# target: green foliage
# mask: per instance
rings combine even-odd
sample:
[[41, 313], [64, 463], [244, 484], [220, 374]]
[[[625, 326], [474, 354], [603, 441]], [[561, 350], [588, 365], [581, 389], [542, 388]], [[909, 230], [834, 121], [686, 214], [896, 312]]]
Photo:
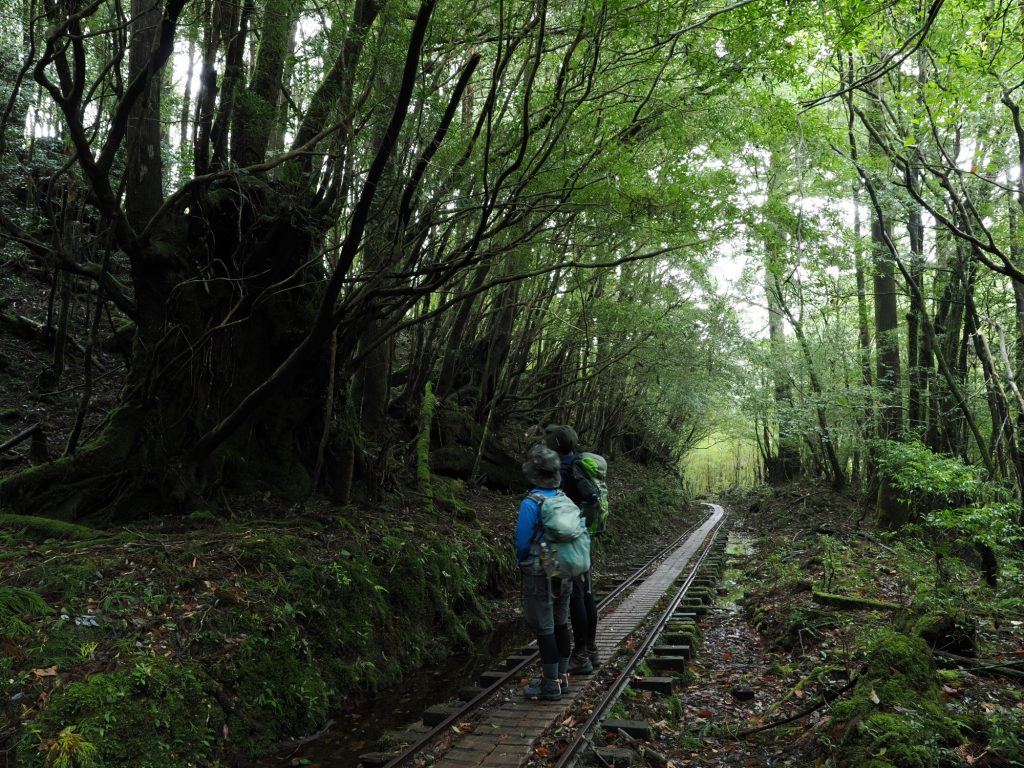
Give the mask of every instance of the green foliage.
[[988, 503], [933, 511], [926, 516], [926, 523], [941, 532], [947, 532], [952, 540], [981, 543], [995, 549], [1012, 549], [1024, 539], [1024, 533], [1017, 521], [1020, 511], [1020, 501], [1011, 503]]
[[243, 747], [246, 753], [253, 756], [263, 754], [284, 734], [300, 735], [314, 731], [327, 717], [330, 690], [319, 661], [314, 656], [314, 649], [297, 626], [305, 617], [299, 616], [291, 605], [286, 604], [280, 611], [280, 616], [274, 627], [267, 627], [266, 634], [247, 638], [223, 665], [223, 670], [216, 675], [221, 683], [235, 694], [242, 705], [226, 719], [229, 730]]
[[[936, 454], [922, 444], [883, 441], [878, 444], [880, 468], [920, 520], [918, 528], [910, 527], [907, 531], [920, 530], [933, 553], [937, 554], [938, 588], [949, 583], [948, 564], [940, 559], [951, 555], [964, 557], [980, 545], [996, 552], [1009, 553], [1024, 539], [1024, 532], [1019, 525], [1020, 501], [1011, 501], [1006, 488], [985, 479], [980, 469], [966, 465], [959, 459]], [[958, 597], [955, 591], [949, 598], [955, 601]]]
[[1002, 707], [998, 707], [986, 717], [985, 729], [988, 737], [989, 750], [995, 755], [1006, 761], [1011, 765], [1024, 765], [1024, 710], [1018, 709], [1008, 710]]
[[28, 634], [30, 630], [23, 620], [27, 616], [44, 616], [52, 613], [53, 609], [36, 593], [30, 590], [14, 587], [0, 586], [0, 635], [18, 636]]
[[988, 498], [1003, 496], [1004, 492], [986, 481], [980, 468], [966, 465], [958, 458], [943, 456], [934, 452], [920, 442], [901, 442], [887, 440], [876, 442], [878, 468], [904, 497], [906, 501], [915, 505], [922, 512], [930, 511], [920, 507], [924, 504], [953, 504], [964, 498]]
[[30, 768], [56, 765], [49, 755], [65, 755], [70, 761], [64, 765], [86, 768], [89, 760], [100, 766], [138, 766], [142, 768], [184, 768], [195, 765], [196, 755], [207, 753], [221, 732], [225, 717], [214, 697], [212, 683], [206, 674], [196, 667], [175, 665], [161, 657], [141, 658], [129, 666], [114, 672], [97, 674], [54, 691], [47, 706], [38, 714], [16, 744], [18, 764]]
[[[73, 746], [77, 736], [96, 748], [95, 763], [103, 768], [194, 765], [226, 750], [254, 757], [282, 740], [315, 731], [340, 701], [399, 679], [403, 670], [428, 664], [469, 643], [490, 626], [485, 596], [507, 585], [514, 573], [514, 558], [507, 543], [496, 541], [478, 524], [454, 518], [442, 525], [417, 510], [411, 518], [393, 510], [388, 527], [369, 517], [355, 523], [343, 518], [313, 531], [276, 525], [240, 526], [226, 522], [209, 543], [191, 531], [186, 540], [135, 537], [129, 556], [102, 543], [93, 552], [86, 545], [23, 571], [26, 582], [61, 601], [62, 615], [55, 619], [39, 595], [19, 587], [0, 587], [4, 609], [12, 611], [25, 657], [2, 657], [2, 696], [29, 691], [40, 682], [30, 670], [54, 666], [76, 681], [54, 689], [47, 705], [32, 711], [17, 736], [19, 765], [42, 768], [48, 759], [39, 744]], [[90, 751], [83, 745], [72, 759], [84, 766]], [[458, 487], [445, 485], [456, 498]]]

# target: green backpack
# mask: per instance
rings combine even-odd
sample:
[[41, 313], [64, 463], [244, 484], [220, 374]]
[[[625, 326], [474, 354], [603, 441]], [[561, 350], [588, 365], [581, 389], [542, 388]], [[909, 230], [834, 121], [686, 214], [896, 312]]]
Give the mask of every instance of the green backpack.
[[590, 568], [590, 536], [584, 524], [579, 508], [560, 490], [554, 497], [535, 493], [528, 496], [539, 505], [542, 533], [535, 545], [538, 549], [540, 564], [547, 576], [554, 578], [572, 578], [586, 573]]
[[583, 452], [572, 465], [572, 471], [580, 496], [592, 500], [581, 503], [580, 507], [588, 532], [592, 535], [598, 535], [606, 530], [609, 512], [608, 491], [606, 482], [607, 462], [602, 456], [593, 453]]

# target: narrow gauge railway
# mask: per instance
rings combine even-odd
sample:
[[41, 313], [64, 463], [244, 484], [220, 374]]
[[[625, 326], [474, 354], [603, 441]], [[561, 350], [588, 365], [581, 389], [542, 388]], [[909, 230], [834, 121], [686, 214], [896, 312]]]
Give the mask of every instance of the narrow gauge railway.
[[[703, 564], [706, 570], [720, 570], [720, 564], [710, 559], [711, 553], [724, 549], [723, 525], [727, 515], [723, 507], [711, 503], [708, 518], [682, 534], [621, 583], [599, 602], [598, 646], [605, 663], [591, 675], [573, 677], [571, 691], [558, 702], [528, 701], [521, 696], [517, 682], [537, 664], [538, 655], [532, 646], [523, 647], [523, 654], [506, 659], [503, 670], [483, 673], [479, 687], [468, 688], [458, 705], [434, 707], [425, 714], [424, 723], [430, 727], [397, 753], [369, 753], [361, 756], [361, 766], [391, 768], [425, 763], [448, 768], [479, 766], [514, 768], [523, 764], [532, 754], [534, 744], [553, 723], [562, 722], [579, 694], [585, 689], [592, 704], [586, 720], [562, 744], [552, 764], [560, 768], [576, 764], [595, 734], [601, 731], [605, 715], [633, 678], [633, 674], [674, 619], [693, 621], [698, 601], [689, 597]], [[680, 656], [671, 655], [673, 646], [665, 646], [647, 661], [666, 669], [685, 667], [687, 646], [675, 646]], [[671, 686], [671, 678], [650, 679], [653, 688]], [[668, 605], [651, 623], [650, 616], [668, 598]]]

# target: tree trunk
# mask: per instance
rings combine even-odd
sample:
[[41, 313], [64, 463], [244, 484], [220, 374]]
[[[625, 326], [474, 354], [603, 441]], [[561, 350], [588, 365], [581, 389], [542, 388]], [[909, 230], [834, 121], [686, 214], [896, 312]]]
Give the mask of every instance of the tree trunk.
[[[921, 347], [920, 320], [921, 309], [916, 301], [912, 301], [907, 318], [907, 330], [908, 348], [907, 363], [909, 380], [908, 401], [908, 426], [911, 433], [920, 436], [923, 432], [926, 420], [924, 416], [927, 398], [926, 388], [927, 382], [922, 363], [923, 354]], [[920, 205], [911, 203], [908, 213], [908, 233], [910, 241], [910, 272], [915, 282], [924, 293], [924, 229]], [[910, 184], [919, 184], [917, 174], [913, 173], [910, 177]]]
[[274, 129], [286, 57], [290, 47], [290, 38], [299, 6], [291, 0], [267, 0], [261, 28], [259, 50], [255, 60], [250, 85], [239, 97], [232, 127], [232, 160], [239, 166], [247, 166], [263, 161]]
[[[768, 312], [769, 347], [771, 351], [775, 418], [778, 430], [777, 453], [765, 468], [769, 483], [778, 484], [788, 482], [799, 476], [801, 471], [799, 444], [799, 436], [792, 428], [794, 410], [791, 384], [785, 364], [787, 357], [783, 324], [784, 314], [779, 273], [783, 269], [782, 250], [784, 245], [781, 241], [783, 233], [775, 231], [774, 223], [770, 220], [765, 222], [766, 232], [763, 241], [765, 257], [765, 290]], [[766, 197], [768, 205], [784, 204], [784, 190], [780, 189], [778, 158], [774, 152], [769, 161]]]
[[[125, 207], [128, 220], [144, 227], [163, 202], [163, 169], [162, 165], [160, 108], [161, 98], [161, 76], [155, 72], [150, 74], [145, 90], [130, 112], [126, 137], [127, 145], [127, 178]], [[133, 77], [146, 69], [157, 44], [162, 12], [161, 4], [156, 0], [132, 0], [131, 7], [132, 17], [130, 33], [131, 45], [129, 52], [129, 74]]]
[[876, 375], [881, 406], [879, 436], [883, 439], [899, 439], [902, 431], [902, 397], [900, 355], [898, 336], [898, 314], [895, 272], [891, 258], [884, 247], [883, 223], [876, 214], [872, 219], [874, 310], [876, 349]]

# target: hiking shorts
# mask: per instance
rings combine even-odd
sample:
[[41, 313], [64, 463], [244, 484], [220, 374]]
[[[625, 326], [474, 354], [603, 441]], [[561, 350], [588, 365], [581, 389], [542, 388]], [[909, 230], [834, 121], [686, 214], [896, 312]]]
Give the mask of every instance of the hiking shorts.
[[572, 587], [571, 580], [550, 579], [545, 575], [536, 575], [522, 572], [523, 615], [527, 625], [539, 636], [553, 633], [555, 626], [567, 624], [569, 603]]

